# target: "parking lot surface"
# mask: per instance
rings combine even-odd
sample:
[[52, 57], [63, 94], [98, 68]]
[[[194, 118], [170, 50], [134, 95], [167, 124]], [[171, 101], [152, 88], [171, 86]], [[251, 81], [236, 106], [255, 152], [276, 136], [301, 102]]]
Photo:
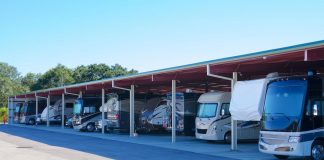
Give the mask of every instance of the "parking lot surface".
[[[225, 160], [229, 159], [258, 160], [275, 160], [271, 155], [260, 153], [257, 148], [257, 143], [239, 143], [238, 151], [230, 151], [230, 145], [219, 142], [209, 142], [198, 140], [192, 137], [178, 136], [175, 144], [171, 144], [171, 137], [168, 135], [140, 135], [137, 137], [131, 137], [127, 134], [108, 134], [80, 132], [70, 129], [62, 129], [57, 126], [53, 126], [49, 127], [41, 126], [9, 125], [0, 125], [0, 133], [5, 134], [8, 136], [24, 138], [35, 142], [66, 149], [69, 151], [76, 151], [84, 154], [83, 159], [87, 159], [87, 156], [95, 155], [98, 158], [121, 159], [191, 159], [220, 159]], [[55, 156], [56, 151], [54, 152], [46, 152], [46, 154], [50, 153]]]
[[[98, 138], [86, 136], [69, 134], [36, 129], [19, 127], [15, 126], [1, 125], [0, 128], [1, 135], [1, 139], [2, 143], [6, 143], [6, 146], [11, 145], [7, 144], [16, 145], [11, 142], [6, 141], [6, 136], [15, 139], [13, 136], [21, 137], [25, 139], [31, 140], [33, 142], [39, 142], [50, 146], [54, 146], [91, 154], [103, 157], [114, 159], [132, 159], [136, 160], [143, 159], [155, 159], [157, 160], [172, 159], [229, 159], [231, 158], [220, 157], [201, 154], [185, 151], [164, 148], [139, 144], [118, 141]], [[24, 157], [24, 155], [36, 155], [40, 152], [43, 154], [48, 154], [41, 150], [34, 149], [29, 152], [25, 152], [20, 156]], [[52, 150], [53, 153], [50, 153], [55, 157], [59, 157], [61, 153]], [[82, 153], [78, 159], [89, 159], [89, 157], [82, 157]], [[76, 159], [72, 157], [70, 157], [65, 157], [65, 159]], [[2, 150], [6, 148], [1, 146]], [[27, 156], [26, 159], [30, 159]]]

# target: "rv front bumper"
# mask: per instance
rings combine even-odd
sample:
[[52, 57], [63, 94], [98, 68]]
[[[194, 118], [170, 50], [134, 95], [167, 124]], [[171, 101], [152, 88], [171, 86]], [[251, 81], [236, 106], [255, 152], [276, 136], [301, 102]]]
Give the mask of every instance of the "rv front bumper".
[[259, 151], [264, 153], [276, 155], [296, 156], [310, 156], [311, 141], [301, 142], [298, 140], [300, 136], [296, 136], [276, 134], [275, 136], [271, 137], [272, 136], [267, 137], [263, 136], [266, 135], [261, 133], [260, 135], [259, 144]]
[[197, 139], [208, 140], [216, 140], [214, 141], [220, 140], [224, 140], [222, 139], [216, 136], [218, 135], [214, 134], [210, 134], [206, 133], [207, 134], [201, 134], [196, 132], [195, 134]]
[[295, 156], [308, 156], [311, 154], [305, 155], [304, 150], [305, 144], [301, 143], [297, 143], [293, 144], [289, 143], [283, 144], [271, 145], [261, 142], [259, 142], [259, 151], [265, 153], [276, 155], [280, 155]]

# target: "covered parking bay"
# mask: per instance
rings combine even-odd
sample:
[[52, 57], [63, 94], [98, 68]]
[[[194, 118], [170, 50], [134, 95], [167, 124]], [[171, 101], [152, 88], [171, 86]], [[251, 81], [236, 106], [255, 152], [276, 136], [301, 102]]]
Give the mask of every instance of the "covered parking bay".
[[[80, 96], [83, 94], [95, 94], [99, 95], [103, 94], [116, 92], [120, 90], [124, 90], [130, 94], [130, 136], [134, 136], [135, 129], [134, 124], [135, 121], [134, 116], [134, 100], [135, 94], [148, 93], [161, 94], [172, 93], [172, 138], [170, 139], [172, 143], [176, 143], [175, 112], [175, 106], [176, 92], [186, 92], [203, 93], [211, 91], [230, 91], [236, 81], [249, 80], [263, 78], [268, 74], [274, 72], [278, 72], [280, 76], [305, 75], [308, 69], [314, 69], [321, 74], [324, 72], [324, 41], [314, 42], [288, 47], [237, 56], [187, 65], [131, 75], [118, 77], [96, 81], [42, 90], [11, 97], [8, 99], [11, 103], [14, 98], [28, 98], [43, 97], [49, 100], [51, 96], [62, 96], [62, 101], [64, 101], [64, 95], [69, 94], [75, 94]], [[232, 121], [232, 139], [231, 150], [237, 150], [237, 128], [236, 121]]]

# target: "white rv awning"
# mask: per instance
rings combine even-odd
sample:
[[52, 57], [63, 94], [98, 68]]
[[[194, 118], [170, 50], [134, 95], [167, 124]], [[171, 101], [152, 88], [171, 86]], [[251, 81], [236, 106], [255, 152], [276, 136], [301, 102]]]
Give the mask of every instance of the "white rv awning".
[[258, 79], [260, 80], [240, 81], [239, 81], [235, 84], [230, 105], [230, 112], [234, 120], [251, 121], [260, 121], [262, 115], [263, 109], [265, 90], [267, 82], [266, 79]]

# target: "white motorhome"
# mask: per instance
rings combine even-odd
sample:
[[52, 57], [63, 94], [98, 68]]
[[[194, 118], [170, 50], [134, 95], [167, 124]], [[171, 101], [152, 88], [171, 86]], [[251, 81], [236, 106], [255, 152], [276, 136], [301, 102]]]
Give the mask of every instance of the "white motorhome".
[[[230, 144], [231, 138], [231, 126], [230, 128], [231, 120], [231, 115], [229, 111], [231, 96], [231, 92], [210, 92], [204, 94], [200, 96], [198, 100], [199, 106], [196, 118], [196, 138], [204, 140], [223, 140]], [[238, 139], [258, 139], [259, 132], [260, 126], [258, 122], [253, 122], [250, 121], [246, 122], [239, 122], [238, 127]]]
[[[61, 122], [62, 116], [62, 100], [57, 100], [54, 105], [50, 105], [50, 106], [45, 108], [42, 112], [40, 116], [40, 117], [37, 118], [37, 123], [43, 123], [47, 122], [47, 111], [49, 107], [48, 115], [49, 113], [49, 121], [54, 123], [57, 122], [57, 123]], [[66, 99], [65, 102], [65, 106], [64, 115], [65, 119], [68, 119], [72, 117], [73, 115], [73, 107], [75, 100], [76, 99]]]

